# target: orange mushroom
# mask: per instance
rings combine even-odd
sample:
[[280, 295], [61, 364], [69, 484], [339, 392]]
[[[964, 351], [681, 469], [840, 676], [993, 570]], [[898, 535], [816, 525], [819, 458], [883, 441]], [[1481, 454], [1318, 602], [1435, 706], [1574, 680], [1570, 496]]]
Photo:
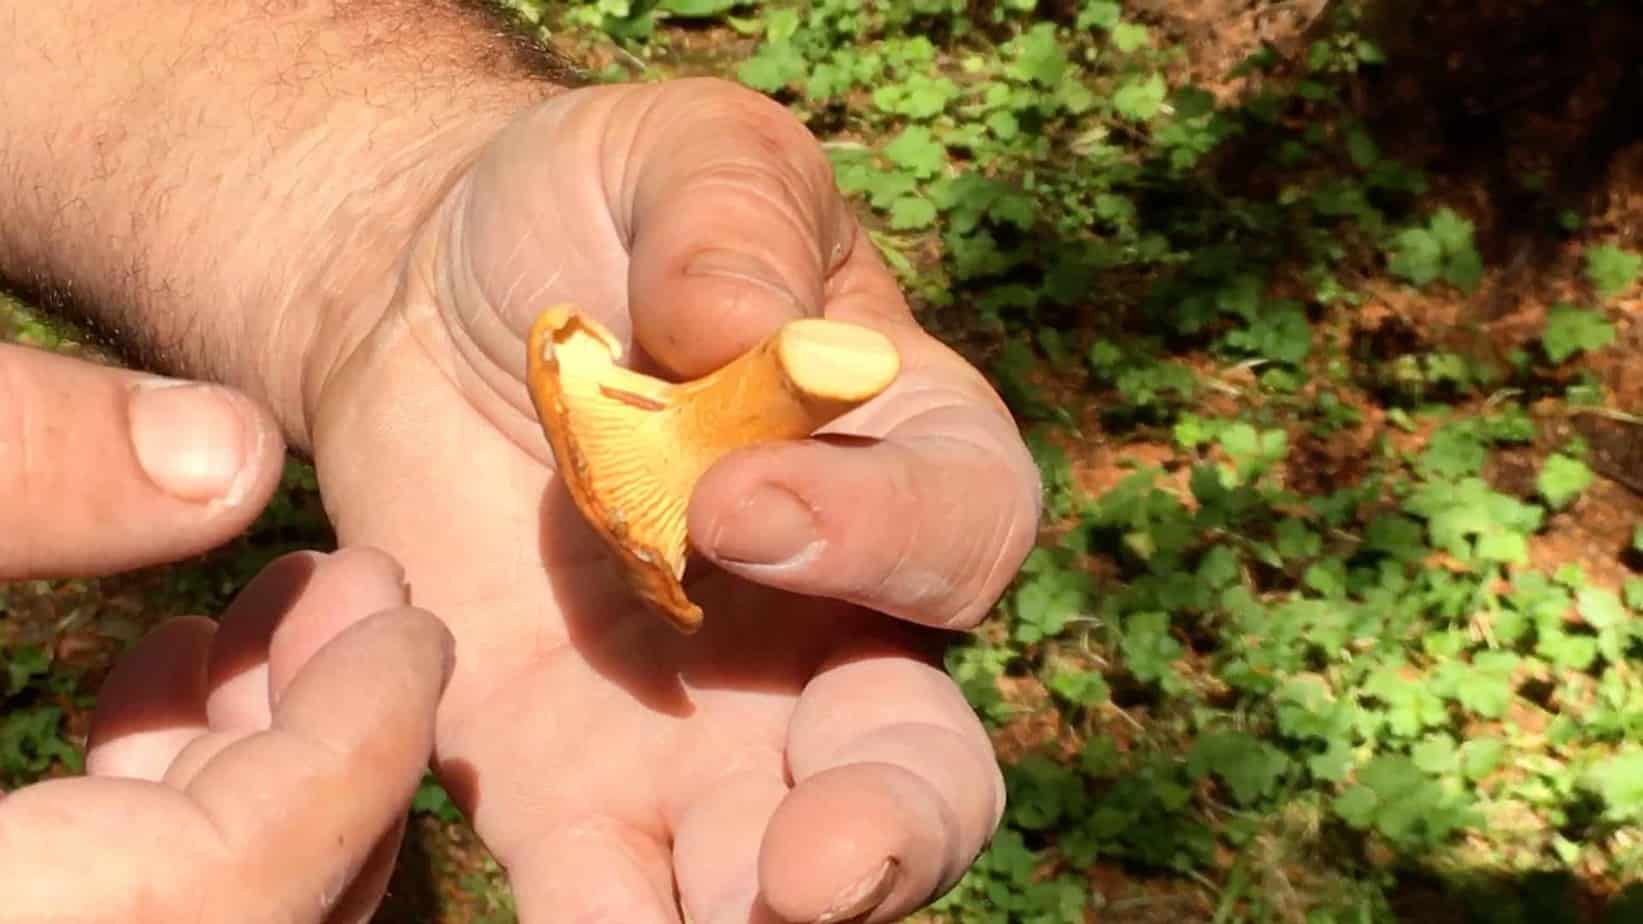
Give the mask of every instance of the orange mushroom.
[[608, 329], [572, 306], [554, 306], [539, 315], [528, 334], [528, 383], [532, 400], [568, 492], [585, 519], [613, 551], [627, 584], [681, 632], [693, 633], [704, 617], [681, 586], [688, 550], [686, 511], [695, 483], [718, 459], [735, 449], [759, 443], [805, 437], [882, 392], [900, 372], [900, 357], [886, 336], [862, 326], [819, 318], [791, 321], [749, 351], [701, 379], [675, 384], [622, 367], [622, 346]]

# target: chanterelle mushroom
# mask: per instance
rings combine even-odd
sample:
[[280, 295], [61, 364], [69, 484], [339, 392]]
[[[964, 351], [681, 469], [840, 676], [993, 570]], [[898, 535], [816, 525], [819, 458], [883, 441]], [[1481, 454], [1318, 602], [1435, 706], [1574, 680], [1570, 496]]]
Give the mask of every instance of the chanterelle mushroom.
[[676, 627], [687, 634], [699, 628], [703, 614], [680, 586], [687, 558], [686, 509], [695, 483], [715, 461], [734, 449], [762, 442], [805, 437], [882, 392], [900, 372], [899, 355], [886, 337], [871, 329], [838, 321], [807, 319], [790, 322], [751, 350], [703, 378], [677, 385], [621, 367], [622, 346], [608, 329], [570, 306], [556, 306], [541, 313], [528, 336], [528, 382], [532, 399], [568, 491], [586, 520], [614, 551], [628, 584]]

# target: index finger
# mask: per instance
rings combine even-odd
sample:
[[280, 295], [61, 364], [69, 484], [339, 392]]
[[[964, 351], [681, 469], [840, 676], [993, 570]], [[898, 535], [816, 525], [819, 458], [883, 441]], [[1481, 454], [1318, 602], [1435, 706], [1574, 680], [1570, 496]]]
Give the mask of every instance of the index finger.
[[219, 753], [187, 783], [186, 793], [212, 820], [234, 856], [311, 858], [309, 863], [255, 862], [244, 864], [245, 892], [277, 907], [302, 908], [318, 896], [339, 897], [339, 874], [359, 870], [378, 841], [396, 824], [408, 805], [433, 750], [435, 710], [454, 663], [454, 640], [440, 621], [424, 611], [403, 607], [373, 615], [344, 629], [302, 666], [275, 706], [270, 730], [242, 739]]

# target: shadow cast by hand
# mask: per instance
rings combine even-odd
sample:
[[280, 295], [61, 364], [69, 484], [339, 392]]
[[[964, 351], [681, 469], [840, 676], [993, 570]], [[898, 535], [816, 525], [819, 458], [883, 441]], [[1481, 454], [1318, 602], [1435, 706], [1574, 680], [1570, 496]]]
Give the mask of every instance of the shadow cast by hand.
[[655, 711], [681, 718], [691, 714], [693, 707], [681, 681], [671, 640], [664, 633], [677, 634], [641, 606], [622, 583], [614, 557], [583, 518], [559, 479], [552, 479], [542, 498], [539, 523], [541, 558], [561, 610], [568, 639], [588, 665]]
[[687, 718], [696, 710], [689, 691], [711, 689], [797, 694], [840, 642], [877, 632], [874, 626], [889, 619], [837, 601], [785, 593], [743, 581], [693, 556], [683, 581], [690, 596], [704, 609], [703, 627], [689, 636], [676, 630], [624, 585], [614, 560], [558, 481], [553, 481], [541, 502], [542, 561], [560, 563], [549, 567], [549, 579], [561, 607], [567, 636], [579, 656], [593, 669], [652, 710], [678, 718]]

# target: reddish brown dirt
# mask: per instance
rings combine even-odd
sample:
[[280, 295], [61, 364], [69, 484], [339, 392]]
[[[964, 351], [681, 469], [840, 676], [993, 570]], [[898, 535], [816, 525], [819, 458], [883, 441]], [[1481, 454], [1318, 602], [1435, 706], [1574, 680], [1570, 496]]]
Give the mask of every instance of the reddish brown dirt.
[[1233, 99], [1250, 87], [1249, 78], [1227, 76], [1239, 63], [1268, 44], [1287, 52], [1292, 51], [1328, 6], [1328, 0], [1299, 0], [1277, 3], [1266, 0], [1201, 0], [1192, 4], [1173, 0], [1143, 0], [1133, 5], [1144, 16], [1155, 20], [1188, 52], [1179, 76], [1192, 81], [1224, 101]]

